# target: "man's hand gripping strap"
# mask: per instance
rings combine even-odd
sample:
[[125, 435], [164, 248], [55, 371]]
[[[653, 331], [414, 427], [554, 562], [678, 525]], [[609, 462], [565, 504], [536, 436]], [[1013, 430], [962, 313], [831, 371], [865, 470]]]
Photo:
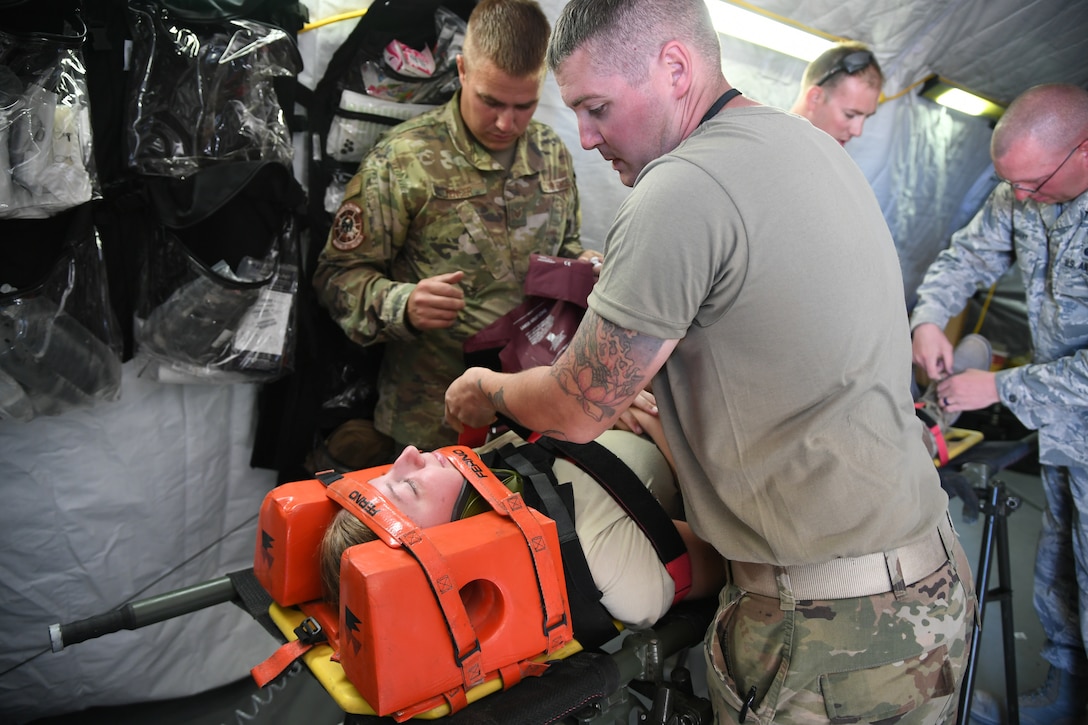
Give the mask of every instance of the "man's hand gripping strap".
[[458, 584], [453, 579], [445, 559], [422, 529], [405, 516], [367, 481], [355, 478], [350, 472], [331, 481], [323, 479], [327, 484], [327, 495], [359, 518], [391, 547], [403, 546], [417, 561], [426, 575], [446, 622], [457, 663], [460, 667], [465, 688], [470, 688], [484, 682], [486, 678], [483, 671], [480, 644], [461, 598]]
[[563, 579], [562, 572], [556, 570], [552, 557], [548, 555], [547, 543], [539, 523], [533, 516], [519, 493], [514, 493], [505, 487], [483, 463], [473, 450], [465, 446], [449, 446], [435, 451], [447, 457], [496, 512], [508, 517], [517, 525], [525, 539], [534, 564], [543, 613], [543, 629], [548, 641], [548, 653], [557, 650], [573, 639], [573, 629], [567, 617], [559, 584]]

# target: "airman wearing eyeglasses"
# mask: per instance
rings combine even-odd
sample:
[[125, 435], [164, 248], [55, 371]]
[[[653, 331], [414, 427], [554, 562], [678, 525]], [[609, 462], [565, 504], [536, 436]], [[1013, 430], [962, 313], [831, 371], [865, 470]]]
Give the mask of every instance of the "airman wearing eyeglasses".
[[[1038, 429], [1041, 476], [1048, 504], [1035, 561], [1035, 606], [1048, 641], [1040, 654], [1052, 665], [1043, 690], [1019, 697], [1021, 723], [1083, 723], [1088, 702], [1088, 600], [1082, 592], [1088, 577], [1088, 289], [1088, 91], [1073, 85], [1049, 84], [1031, 88], [1015, 99], [994, 129], [990, 148], [995, 170], [1001, 181], [972, 221], [956, 234], [928, 271], [918, 292], [919, 302], [912, 314], [914, 362], [938, 383], [938, 396], [945, 409], [953, 412], [983, 408], [1001, 402], [1029, 429]], [[1034, 350], [1032, 364], [995, 372], [974, 370], [951, 376], [954, 349], [942, 329], [977, 289], [989, 287], [1014, 263], [1020, 268], [1026, 293], [1028, 319]], [[998, 703], [980, 691], [971, 712], [976, 723], [1001, 723]]]
[[806, 118], [815, 126], [829, 134], [844, 146], [852, 138], [861, 136], [865, 121], [876, 112], [883, 84], [883, 74], [872, 51], [863, 43], [851, 41], [835, 45], [811, 62], [805, 70], [799, 95], [790, 111]]

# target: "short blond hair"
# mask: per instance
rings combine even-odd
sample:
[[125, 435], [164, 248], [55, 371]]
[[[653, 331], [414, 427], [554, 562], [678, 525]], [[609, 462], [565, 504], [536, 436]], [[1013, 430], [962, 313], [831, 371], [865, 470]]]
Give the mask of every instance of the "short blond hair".
[[499, 70], [512, 77], [520, 78], [543, 75], [545, 68], [544, 60], [551, 28], [546, 17], [536, 0], [481, 0], [469, 16], [462, 55], [467, 66], [471, 69], [473, 63], [488, 59]]
[[[846, 76], [851, 75], [864, 81], [870, 86], [878, 90], [882, 89], [884, 78], [883, 73], [870, 47], [861, 41], [844, 41], [828, 49], [808, 64], [803, 75], [802, 88], [807, 89], [823, 80], [822, 87], [832, 89], [839, 85]], [[846, 57], [857, 52], [868, 52], [872, 58], [871, 63], [856, 73], [850, 74], [840, 67], [840, 72], [834, 72]]]

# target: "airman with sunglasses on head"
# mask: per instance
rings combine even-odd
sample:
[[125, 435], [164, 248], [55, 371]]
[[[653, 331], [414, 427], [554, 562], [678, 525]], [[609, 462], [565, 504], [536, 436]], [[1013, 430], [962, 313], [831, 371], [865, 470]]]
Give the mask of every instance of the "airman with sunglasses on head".
[[884, 78], [873, 52], [863, 43], [850, 41], [838, 44], [823, 53], [806, 67], [799, 96], [790, 111], [806, 118], [815, 126], [827, 133], [844, 145], [853, 138], [861, 136], [865, 121], [876, 112]]
[[[1088, 698], [1088, 600], [1083, 582], [1088, 582], [1088, 392], [1088, 90], [1073, 85], [1049, 84], [1032, 87], [1016, 98], [995, 127], [990, 146], [995, 172], [1002, 179], [972, 221], [957, 233], [929, 269], [918, 292], [919, 300], [911, 315], [914, 362], [938, 383], [939, 400], [947, 411], [975, 410], [1001, 402], [1029, 429], [1038, 429], [1041, 476], [1047, 502], [1035, 563], [1035, 603], [1047, 640], [1041, 654], [1052, 666], [1042, 689], [1018, 698], [1021, 723], [1086, 723]], [[970, 370], [952, 376], [953, 348], [942, 329], [978, 289], [989, 287], [1014, 263], [1020, 268], [1026, 292], [1028, 321], [1034, 349], [1032, 364], [997, 372]], [[975, 721], [989, 725], [1002, 722], [997, 702], [982, 692], [976, 694], [972, 714]]]

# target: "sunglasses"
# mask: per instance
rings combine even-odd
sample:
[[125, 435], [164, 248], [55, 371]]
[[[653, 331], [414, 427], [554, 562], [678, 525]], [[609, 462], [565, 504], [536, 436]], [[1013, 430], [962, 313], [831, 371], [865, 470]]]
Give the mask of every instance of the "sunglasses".
[[826, 74], [817, 82], [813, 85], [819, 86], [823, 85], [836, 74], [845, 72], [849, 75], [855, 74], [875, 63], [875, 59], [871, 51], [865, 50], [861, 50], [852, 52], [844, 56], [832, 66]]

